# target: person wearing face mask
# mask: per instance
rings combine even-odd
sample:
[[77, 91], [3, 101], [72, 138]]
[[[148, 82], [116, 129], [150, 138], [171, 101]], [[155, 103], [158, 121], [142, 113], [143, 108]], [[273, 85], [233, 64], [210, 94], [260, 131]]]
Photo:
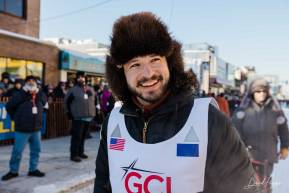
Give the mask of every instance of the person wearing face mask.
[[[273, 164], [278, 163], [278, 159], [286, 159], [288, 155], [289, 139], [287, 120], [284, 115], [284, 113], [280, 107], [278, 101], [269, 94], [270, 85], [265, 79], [257, 79], [250, 84], [247, 94], [240, 105], [236, 110], [232, 117], [233, 122], [243, 141], [246, 147], [251, 148], [250, 153], [255, 161], [264, 162], [267, 158], [268, 165], [266, 174], [267, 178], [265, 181], [269, 178], [273, 170]], [[253, 163], [253, 166], [258, 175], [261, 182], [263, 181], [264, 171], [264, 166]], [[278, 135], [280, 140], [280, 151], [277, 153]], [[271, 184], [267, 186], [267, 193], [271, 193]]]
[[19, 167], [23, 151], [28, 141], [29, 141], [30, 145], [30, 164], [28, 176], [42, 177], [46, 175], [37, 169], [38, 162], [41, 149], [40, 142], [41, 144], [41, 130], [43, 126], [44, 117], [43, 116], [46, 106], [47, 99], [46, 94], [40, 91], [37, 87], [36, 80], [34, 76], [27, 76], [25, 80], [25, 85], [19, 90], [21, 91], [15, 93], [6, 105], [6, 110], [10, 117], [15, 123], [15, 142], [12, 154], [10, 161], [10, 172], [3, 176], [1, 180], [8, 180], [18, 176]]
[[77, 72], [76, 81], [76, 85], [68, 90], [68, 93], [64, 96], [63, 106], [66, 113], [68, 117], [68, 119], [72, 119], [72, 126], [70, 130], [71, 138], [71, 143], [70, 152], [71, 154], [70, 159], [75, 162], [80, 162], [81, 160], [80, 158], [86, 159], [88, 156], [84, 154], [84, 145], [85, 141], [90, 125], [91, 121], [95, 115], [95, 93], [92, 87], [86, 85], [86, 76], [84, 72]]

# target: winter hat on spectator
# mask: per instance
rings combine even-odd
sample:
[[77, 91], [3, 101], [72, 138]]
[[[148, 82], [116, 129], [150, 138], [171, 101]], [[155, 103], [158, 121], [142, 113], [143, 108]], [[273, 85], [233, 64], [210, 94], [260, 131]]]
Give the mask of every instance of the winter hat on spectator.
[[30, 75], [32, 76], [27, 76], [25, 79], [25, 84], [28, 80], [33, 79], [36, 83], [36, 79], [35, 76], [34, 76]]
[[47, 86], [47, 89], [54, 89], [54, 86], [50, 84]]
[[10, 76], [8, 72], [3, 72], [2, 75], [2, 79], [7, 78], [9, 79], [10, 77], [8, 76]]
[[268, 82], [264, 79], [258, 79], [254, 80], [250, 85], [249, 90], [250, 93], [248, 94], [252, 94], [260, 89], [263, 89], [267, 91], [267, 95], [269, 92], [270, 87]]
[[37, 81], [37, 85], [42, 85], [41, 81], [37, 80], [36, 83]]
[[81, 71], [78, 71], [76, 77], [77, 78], [80, 76], [85, 77], [86, 77], [86, 76], [85, 72]]
[[23, 79], [15, 79], [14, 85], [15, 84], [16, 85], [18, 83], [22, 85], [23, 83]]
[[75, 83], [76, 82], [72, 79], [70, 79], [67, 81], [68, 85], [71, 81], [74, 85]]

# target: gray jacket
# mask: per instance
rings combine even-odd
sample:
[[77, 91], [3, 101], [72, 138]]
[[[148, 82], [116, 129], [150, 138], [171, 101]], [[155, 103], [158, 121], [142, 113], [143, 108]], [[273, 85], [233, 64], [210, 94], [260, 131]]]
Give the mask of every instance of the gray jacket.
[[[93, 88], [88, 86], [85, 86], [87, 90], [85, 94], [84, 88], [78, 85], [75, 85], [75, 86], [71, 88], [65, 96], [64, 98], [63, 105], [66, 114], [70, 114], [75, 118], [95, 117], [95, 93]], [[89, 99], [85, 99], [84, 95], [87, 94]]]
[[[232, 117], [233, 122], [235, 126], [246, 146], [252, 146], [252, 149], [250, 151], [254, 159], [259, 161], [263, 161], [266, 159], [271, 163], [278, 163], [278, 154], [277, 150], [278, 136], [279, 136], [281, 143], [281, 148], [288, 148], [289, 144], [289, 136], [287, 122], [283, 112], [280, 107], [277, 100], [273, 98], [267, 92], [267, 100], [261, 105], [257, 104], [253, 98], [253, 94], [254, 90], [256, 90], [253, 86], [257, 88], [261, 88], [262, 84], [256, 84], [261, 80], [256, 80], [258, 81], [253, 82], [254, 84], [250, 86], [248, 93], [249, 93], [244, 99], [239, 108], [237, 109]], [[269, 85], [262, 85], [267, 90], [269, 90]]]

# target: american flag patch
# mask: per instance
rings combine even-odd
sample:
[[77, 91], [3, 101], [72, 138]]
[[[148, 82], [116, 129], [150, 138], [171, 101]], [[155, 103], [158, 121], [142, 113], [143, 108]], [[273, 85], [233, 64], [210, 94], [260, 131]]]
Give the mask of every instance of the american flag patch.
[[125, 143], [125, 139], [123, 139], [111, 138], [110, 144], [110, 148], [108, 149], [123, 151]]

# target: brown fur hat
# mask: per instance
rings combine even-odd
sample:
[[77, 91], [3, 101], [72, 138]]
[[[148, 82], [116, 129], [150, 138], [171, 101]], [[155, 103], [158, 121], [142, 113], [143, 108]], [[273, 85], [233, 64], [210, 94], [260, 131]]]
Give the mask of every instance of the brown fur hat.
[[140, 56], [144, 56], [154, 54], [168, 57], [172, 53], [173, 47], [173, 43], [169, 33], [166, 25], [158, 18], [150, 12], [144, 12], [122, 17], [115, 22], [113, 29], [113, 33], [111, 37], [111, 42], [110, 53], [116, 64], [124, 64], [130, 60], [136, 57]]
[[187, 88], [194, 87], [196, 91], [199, 88], [198, 81], [195, 74], [189, 74], [184, 71], [184, 66], [181, 48], [181, 44], [175, 40], [172, 39], [165, 24], [153, 14], [149, 12], [144, 12], [135, 14], [127, 16], [123, 16], [115, 22], [113, 29], [113, 33], [111, 37], [110, 55], [107, 56], [106, 65], [106, 74], [107, 80], [115, 96], [118, 100], [123, 101], [124, 105], [131, 100], [131, 93], [128, 88], [126, 79], [123, 68], [117, 67], [126, 63], [130, 60], [136, 57], [154, 54], [166, 57], [171, 78], [170, 83], [170, 87], [172, 91], [178, 91]]

